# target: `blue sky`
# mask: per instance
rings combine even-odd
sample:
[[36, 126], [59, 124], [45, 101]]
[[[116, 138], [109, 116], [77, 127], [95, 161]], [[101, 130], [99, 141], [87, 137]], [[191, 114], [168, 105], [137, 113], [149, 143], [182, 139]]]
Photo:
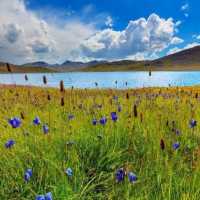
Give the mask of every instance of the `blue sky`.
[[[30, 62], [38, 60], [42, 60], [53, 63], [56, 62], [61, 63], [68, 59], [86, 61], [96, 59], [118, 60], [123, 59], [152, 59], [182, 50], [199, 44], [200, 40], [200, 14], [199, 9], [200, 5], [200, 1], [194, 0], [115, 0], [45, 0], [13, 0], [12, 4], [6, 0], [0, 1], [0, 31], [2, 27], [0, 47], [0, 60], [9, 61], [16, 63]], [[24, 21], [25, 18], [30, 19], [28, 23]]]

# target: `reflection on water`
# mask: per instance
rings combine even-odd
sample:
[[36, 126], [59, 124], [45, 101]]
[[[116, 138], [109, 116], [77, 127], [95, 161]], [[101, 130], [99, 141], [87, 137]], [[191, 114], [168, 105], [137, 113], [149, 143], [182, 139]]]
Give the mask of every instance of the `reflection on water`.
[[[173, 86], [185, 86], [196, 85], [200, 84], [200, 72], [152, 72], [152, 75], [150, 77], [148, 72], [73, 72], [71, 73], [55, 73], [27, 74], [28, 78], [28, 81], [25, 80], [25, 74], [0, 74], [0, 84], [9, 84], [26, 85], [43, 86], [42, 77], [45, 75], [47, 78], [49, 87], [58, 87], [60, 80], [63, 80], [66, 88], [74, 87], [77, 88], [94, 88], [97, 81], [98, 87], [103, 88], [116, 88], [116, 87], [121, 89], [126, 88], [144, 87], [153, 86], [168, 86], [169, 84]], [[117, 85], [115, 82], [117, 79]], [[125, 85], [127, 81], [127, 86]]]

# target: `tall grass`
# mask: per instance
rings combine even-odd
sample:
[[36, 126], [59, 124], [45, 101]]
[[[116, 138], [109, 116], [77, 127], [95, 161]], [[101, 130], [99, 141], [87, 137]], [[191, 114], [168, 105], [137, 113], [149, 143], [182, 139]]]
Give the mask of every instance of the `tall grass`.
[[[200, 110], [199, 87], [177, 88], [154, 88], [134, 90], [88, 90], [64, 89], [62, 81], [59, 90], [19, 87], [0, 87], [0, 200], [28, 200], [35, 199], [36, 195], [51, 192], [55, 200], [124, 200], [128, 199], [147, 200], [173, 200], [177, 199], [186, 200], [200, 199], [200, 137], [199, 132]], [[119, 168], [123, 168], [126, 172], [134, 172], [138, 179], [135, 183], [129, 183], [127, 176], [124, 181], [117, 184], [115, 174]], [[8, 119], [15, 116], [22, 117], [22, 124], [20, 128], [14, 129], [8, 124]], [[24, 180], [24, 172], [29, 168], [33, 169], [33, 175], [27, 184]], [[105, 116], [108, 122], [104, 125], [93, 125], [92, 120], [98, 120]], [[4, 146], [9, 139], [13, 139], [16, 143], [10, 150]], [[33, 119], [38, 115], [42, 123], [38, 126], [33, 126]], [[42, 124], [48, 124], [50, 132], [45, 135], [42, 130]], [[74, 171], [72, 177], [68, 177], [64, 171], [69, 167]], [[197, 120], [197, 126], [193, 128], [188, 127], [191, 119]], [[110, 115], [111, 112], [117, 112], [118, 120], [113, 122]], [[173, 147], [174, 142], [179, 142], [180, 146], [176, 151]], [[68, 118], [72, 114], [75, 118]]]

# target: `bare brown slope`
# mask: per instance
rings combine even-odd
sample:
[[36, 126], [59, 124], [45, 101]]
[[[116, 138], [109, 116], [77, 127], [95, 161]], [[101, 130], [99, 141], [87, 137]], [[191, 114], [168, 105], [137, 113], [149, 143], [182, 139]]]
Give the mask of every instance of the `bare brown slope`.
[[[42, 67], [37, 67], [21, 66], [17, 66], [10, 64], [9, 65], [10, 67], [12, 72], [15, 73], [38, 73], [47, 72], [45, 73], [55, 72], [55, 70], [51, 68], [50, 70], [50, 68]], [[2, 62], [0, 62], [0, 73], [8, 73], [8, 71], [7, 64]]]

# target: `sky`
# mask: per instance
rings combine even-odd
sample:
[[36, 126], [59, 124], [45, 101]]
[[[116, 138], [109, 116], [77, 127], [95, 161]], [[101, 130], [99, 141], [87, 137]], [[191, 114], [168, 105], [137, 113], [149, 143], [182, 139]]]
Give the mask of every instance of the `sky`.
[[200, 5], [200, 1], [196, 0], [95, 0], [0, 0], [0, 61], [9, 62], [16, 64], [21, 64], [29, 62], [42, 61], [50, 63], [61, 63], [67, 60], [77, 61], [106, 60], [110, 61], [126, 59], [133, 60], [155, 59], [167, 55], [189, 48], [199, 45], [200, 41], [200, 14], [199, 9]]

